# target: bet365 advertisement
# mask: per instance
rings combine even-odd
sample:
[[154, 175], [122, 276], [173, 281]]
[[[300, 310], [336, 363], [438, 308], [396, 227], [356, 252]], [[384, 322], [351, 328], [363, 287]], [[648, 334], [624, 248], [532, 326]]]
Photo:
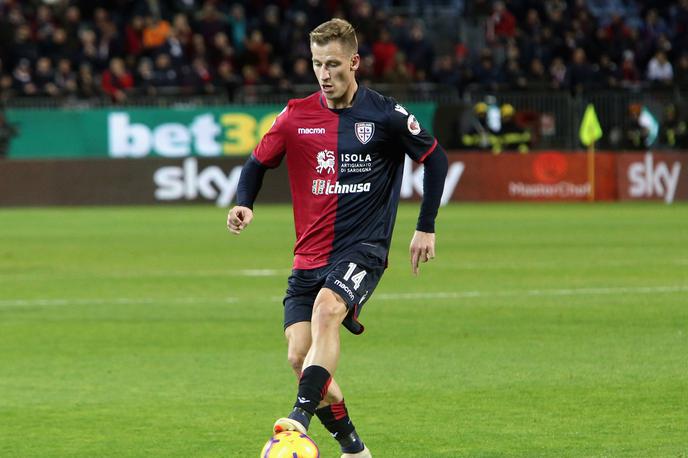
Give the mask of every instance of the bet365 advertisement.
[[[284, 107], [279, 105], [227, 106], [199, 108], [129, 108], [125, 109], [51, 110], [17, 109], [7, 110], [7, 118], [17, 129], [17, 135], [11, 140], [8, 157], [13, 159], [52, 158], [81, 158], [106, 157], [118, 159], [158, 157], [165, 158], [246, 156], [250, 154]], [[431, 130], [435, 107], [432, 103], [407, 104], [422, 125], [427, 126]]]

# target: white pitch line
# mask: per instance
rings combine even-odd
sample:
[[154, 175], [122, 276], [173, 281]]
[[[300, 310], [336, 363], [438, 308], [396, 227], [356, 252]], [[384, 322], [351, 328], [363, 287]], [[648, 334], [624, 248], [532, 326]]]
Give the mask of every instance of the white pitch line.
[[[514, 290], [504, 291], [466, 291], [444, 292], [394, 293], [381, 293], [374, 296], [374, 300], [418, 300], [426, 299], [430, 300], [478, 298], [482, 297], [557, 296], [609, 295], [618, 294], [648, 294], [688, 292], [688, 285], [671, 285], [667, 286], [617, 287], [549, 289]], [[0, 307], [25, 306], [55, 306], [78, 305], [129, 304], [149, 304], [160, 303], [191, 304], [215, 302], [234, 303], [240, 300], [235, 297], [213, 298], [188, 297], [184, 298], [121, 298], [99, 299], [28, 299], [0, 300]], [[273, 302], [282, 301], [283, 296], [273, 296], [268, 299]]]
[[28, 299], [0, 300], [0, 307], [27, 306], [57, 306], [80, 305], [93, 305], [116, 304], [130, 305], [135, 304], [150, 304], [163, 303], [186, 304], [192, 304], [214, 302], [233, 303], [239, 300], [233, 297], [215, 298], [185, 297], [187, 298], [116, 298], [82, 299]]
[[15, 281], [18, 279], [32, 279], [47, 277], [69, 277], [105, 279], [154, 278], [177, 277], [187, 278], [208, 277], [287, 277], [291, 272], [291, 270], [285, 269], [243, 269], [239, 270], [161, 270], [139, 271], [106, 272], [70, 273], [69, 272], [60, 274], [48, 273], [11, 273], [0, 277], [0, 282], [6, 282]]
[[540, 296], [566, 296], [599, 295], [625, 294], [629, 293], [644, 294], [684, 292], [688, 291], [688, 285], [678, 285], [674, 286], [634, 287], [577, 288], [563, 289], [548, 289], [497, 291], [472, 291], [409, 293], [384, 293], [373, 296], [379, 300], [405, 300], [428, 299], [452, 299], [486, 297]]
[[[378, 293], [373, 296], [373, 300], [389, 301], [394, 300], [422, 300], [463, 299], [487, 297], [549, 296], [571, 296], [594, 295], [606, 295], [630, 293], [644, 294], [688, 292], [688, 285], [677, 285], [675, 286], [637, 287], [580, 288], [564, 289], [547, 289], [496, 291], [471, 291], [437, 292], [399, 293]], [[271, 296], [270, 301], [274, 302], [283, 300], [283, 296]]]

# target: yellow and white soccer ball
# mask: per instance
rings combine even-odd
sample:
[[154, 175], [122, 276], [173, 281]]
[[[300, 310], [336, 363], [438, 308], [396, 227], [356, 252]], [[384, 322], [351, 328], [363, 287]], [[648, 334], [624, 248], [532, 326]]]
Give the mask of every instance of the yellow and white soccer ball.
[[266, 443], [261, 452], [260, 458], [319, 458], [320, 456], [318, 447], [310, 437], [297, 431], [285, 431], [276, 434]]

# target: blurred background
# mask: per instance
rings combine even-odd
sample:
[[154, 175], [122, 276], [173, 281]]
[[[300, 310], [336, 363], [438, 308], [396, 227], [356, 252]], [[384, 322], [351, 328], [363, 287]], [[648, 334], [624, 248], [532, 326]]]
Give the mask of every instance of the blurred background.
[[[680, 199], [688, 193], [682, 176], [688, 145], [686, 93], [688, 89], [688, 1], [604, 0], [501, 1], [481, 0], [247, 0], [241, 1], [197, 0], [0, 0], [0, 157], [0, 205], [202, 202], [230, 203], [239, 168], [289, 98], [306, 96], [318, 89], [310, 64], [308, 32], [331, 17], [344, 17], [356, 26], [362, 60], [359, 81], [404, 103], [450, 152], [456, 165], [453, 189], [447, 189], [446, 200], [556, 200]], [[264, 200], [284, 200], [286, 186], [267, 190]], [[405, 197], [418, 198], [417, 191], [407, 179]], [[583, 124], [588, 106], [595, 112]], [[416, 170], [409, 163], [407, 176]]]

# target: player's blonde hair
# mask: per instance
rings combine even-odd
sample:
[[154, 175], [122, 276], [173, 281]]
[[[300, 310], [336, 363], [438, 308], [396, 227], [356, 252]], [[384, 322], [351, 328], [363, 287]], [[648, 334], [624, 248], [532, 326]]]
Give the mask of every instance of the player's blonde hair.
[[321, 24], [312, 31], [309, 34], [311, 44], [324, 45], [333, 41], [339, 41], [353, 54], [358, 53], [358, 44], [354, 27], [347, 21], [343, 19], [335, 18]]

